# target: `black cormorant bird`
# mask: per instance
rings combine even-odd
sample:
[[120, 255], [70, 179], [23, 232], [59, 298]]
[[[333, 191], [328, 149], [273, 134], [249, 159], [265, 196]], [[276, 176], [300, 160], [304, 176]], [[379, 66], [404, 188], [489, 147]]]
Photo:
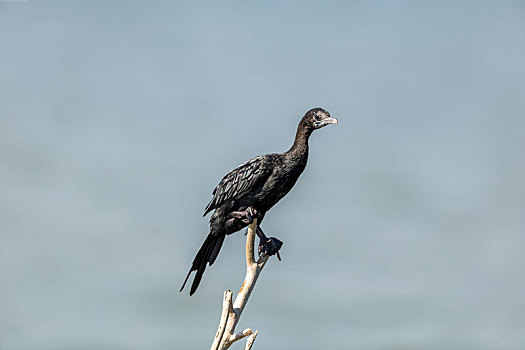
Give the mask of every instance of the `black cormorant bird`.
[[331, 117], [325, 109], [315, 108], [308, 111], [299, 123], [293, 145], [287, 152], [279, 154], [269, 154], [256, 157], [242, 164], [227, 174], [220, 182], [214, 190], [212, 199], [205, 209], [204, 216], [214, 209], [210, 222], [210, 232], [194, 259], [191, 267], [180, 291], [182, 291], [192, 271], [197, 271], [191, 287], [190, 296], [195, 292], [200, 282], [207, 264], [212, 265], [217, 257], [225, 237], [249, 225], [255, 217], [259, 220], [256, 232], [260, 239], [259, 250], [260, 255], [275, 255], [282, 246], [281, 241], [273, 237], [267, 238], [259, 226], [267, 211], [289, 192], [305, 168], [308, 156], [308, 140], [312, 132], [329, 124], [337, 124], [337, 119]]

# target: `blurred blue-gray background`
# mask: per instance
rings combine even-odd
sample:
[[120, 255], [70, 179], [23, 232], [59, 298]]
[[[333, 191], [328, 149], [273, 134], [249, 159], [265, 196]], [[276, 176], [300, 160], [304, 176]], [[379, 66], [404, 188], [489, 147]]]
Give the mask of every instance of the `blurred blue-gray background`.
[[243, 234], [229, 236], [215, 265], [207, 271], [196, 296], [177, 292], [196, 252], [207, 233], [207, 219], [200, 217], [215, 185], [228, 170], [255, 155], [286, 150], [291, 145], [297, 122], [306, 110], [320, 105], [341, 121], [312, 135], [309, 165], [293, 191], [266, 216], [264, 229], [284, 241], [283, 262], [269, 261], [239, 326], [259, 329], [256, 349], [525, 349], [525, 3], [518, 1], [377, 2], [355, 1], [219, 1], [149, 2], [125, 1], [0, 1], [0, 350], [59, 349], [205, 349], [210, 345], [218, 323], [223, 290], [239, 288], [244, 276]]

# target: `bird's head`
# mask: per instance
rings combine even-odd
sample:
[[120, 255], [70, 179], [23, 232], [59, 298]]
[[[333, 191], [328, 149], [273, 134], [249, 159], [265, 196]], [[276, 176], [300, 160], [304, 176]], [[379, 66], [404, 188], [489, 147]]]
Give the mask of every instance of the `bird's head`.
[[338, 123], [337, 119], [331, 117], [329, 112], [321, 108], [315, 108], [308, 111], [304, 116], [301, 121], [302, 127], [311, 132], [312, 131], [318, 129], [330, 124], [336, 124]]

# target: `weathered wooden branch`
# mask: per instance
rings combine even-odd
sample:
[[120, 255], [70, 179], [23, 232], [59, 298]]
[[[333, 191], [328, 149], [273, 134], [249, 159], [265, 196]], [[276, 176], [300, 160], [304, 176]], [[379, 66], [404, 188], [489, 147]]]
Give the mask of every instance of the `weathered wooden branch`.
[[269, 258], [269, 256], [262, 256], [255, 262], [254, 246], [255, 234], [257, 227], [257, 221], [256, 219], [249, 225], [248, 230], [246, 244], [246, 263], [247, 269], [244, 282], [235, 299], [232, 305], [232, 292], [229, 290], [224, 292], [223, 306], [220, 320], [216, 335], [210, 350], [224, 350], [229, 348], [235, 342], [246, 337], [248, 337], [244, 350], [250, 350], [257, 335], [257, 331], [247, 328], [240, 332], [235, 333], [235, 329], [248, 300], [254, 288], [259, 275]]

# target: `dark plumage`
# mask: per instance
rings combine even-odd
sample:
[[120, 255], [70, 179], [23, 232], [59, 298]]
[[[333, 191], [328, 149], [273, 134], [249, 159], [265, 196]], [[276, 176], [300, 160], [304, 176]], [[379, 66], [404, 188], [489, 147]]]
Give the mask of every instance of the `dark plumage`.
[[[259, 225], [267, 211], [289, 192], [305, 168], [308, 156], [308, 139], [313, 131], [329, 124], [335, 124], [338, 120], [331, 118], [328, 112], [320, 108], [315, 108], [307, 112], [299, 123], [294, 143], [287, 152], [279, 154], [269, 154], [256, 157], [242, 164], [227, 174], [220, 182], [214, 190], [212, 199], [205, 209], [204, 215], [215, 209], [210, 219], [210, 232], [194, 259], [189, 272], [182, 286], [182, 291], [192, 271], [197, 271], [190, 290], [190, 296], [195, 292], [199, 284], [207, 264], [211, 266], [214, 262], [220, 250], [225, 237], [245, 227], [251, 222], [253, 217], [257, 217]], [[261, 240], [259, 248], [259, 253], [271, 255], [276, 254], [283, 243], [275, 238], [267, 238], [258, 226], [257, 233]]]

